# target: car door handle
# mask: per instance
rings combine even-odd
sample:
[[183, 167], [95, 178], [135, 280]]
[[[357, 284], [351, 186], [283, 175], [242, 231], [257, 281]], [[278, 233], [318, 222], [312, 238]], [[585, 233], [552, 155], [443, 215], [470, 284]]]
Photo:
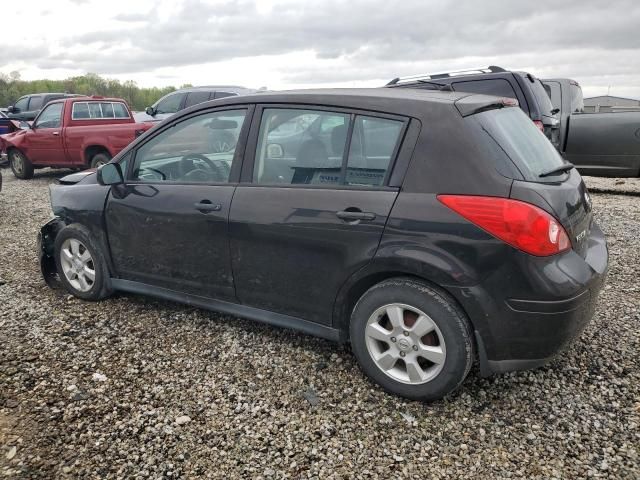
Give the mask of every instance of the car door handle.
[[194, 204], [195, 209], [203, 213], [206, 213], [214, 211], [220, 211], [222, 207], [220, 204], [214, 204], [207, 200], [203, 200], [203, 201]]
[[336, 212], [336, 216], [342, 220], [349, 222], [358, 221], [372, 221], [376, 218], [376, 214], [371, 212], [364, 212], [357, 210], [345, 210]]
[[52, 131], [52, 135], [57, 136], [59, 135], [59, 132], [58, 131], [54, 131], [53, 133]]

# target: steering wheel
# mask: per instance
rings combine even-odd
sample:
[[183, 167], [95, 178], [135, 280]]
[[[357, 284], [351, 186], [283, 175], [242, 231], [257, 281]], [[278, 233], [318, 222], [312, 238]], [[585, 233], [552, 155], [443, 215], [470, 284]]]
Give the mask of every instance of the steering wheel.
[[[204, 182], [208, 181], [221, 182], [225, 182], [228, 180], [230, 169], [226, 163], [219, 160], [214, 161], [201, 154], [195, 153], [191, 153], [182, 157], [179, 162], [178, 166], [180, 178], [190, 181], [197, 181]], [[207, 165], [208, 171], [201, 167], [193, 165], [193, 160], [201, 160]]]

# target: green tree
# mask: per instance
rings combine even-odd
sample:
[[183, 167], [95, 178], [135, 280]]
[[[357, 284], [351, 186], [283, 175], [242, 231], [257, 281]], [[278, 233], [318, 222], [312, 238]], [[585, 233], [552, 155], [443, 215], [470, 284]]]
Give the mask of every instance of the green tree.
[[55, 80], [45, 79], [29, 81], [22, 80], [19, 71], [13, 71], [8, 74], [0, 72], [0, 106], [12, 105], [20, 97], [26, 94], [60, 92], [73, 93], [87, 95], [97, 95], [123, 98], [128, 102], [132, 110], [141, 111], [168, 93], [175, 90], [174, 86], [161, 88], [156, 87], [146, 88], [141, 88], [133, 81], [127, 81], [122, 83], [116, 79], [104, 78], [94, 73], [89, 73], [85, 75], [72, 77], [62, 80]]

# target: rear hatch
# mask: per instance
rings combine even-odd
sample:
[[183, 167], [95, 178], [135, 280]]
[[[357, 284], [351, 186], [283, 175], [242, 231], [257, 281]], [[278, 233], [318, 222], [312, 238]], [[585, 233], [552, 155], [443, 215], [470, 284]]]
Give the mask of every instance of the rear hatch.
[[[510, 176], [513, 180], [510, 198], [536, 205], [554, 216], [564, 227], [571, 241], [573, 249], [584, 258], [586, 255], [592, 220], [592, 212], [591, 201], [585, 185], [579, 173], [574, 169], [568, 169], [568, 164], [564, 161], [555, 148], [519, 108], [502, 108], [489, 110], [469, 116], [467, 120], [476, 124], [493, 145], [496, 158], [507, 156], [516, 168]], [[500, 174], [507, 176], [505, 169], [501, 169]], [[548, 173], [560, 168], [556, 173]]]

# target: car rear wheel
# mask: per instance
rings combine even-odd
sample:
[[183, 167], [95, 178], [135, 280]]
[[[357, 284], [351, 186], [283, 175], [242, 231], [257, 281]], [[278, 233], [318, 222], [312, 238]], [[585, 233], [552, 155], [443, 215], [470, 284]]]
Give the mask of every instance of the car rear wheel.
[[356, 304], [351, 317], [350, 335], [353, 351], [363, 371], [372, 379], [388, 391], [407, 398], [419, 400], [437, 400], [455, 390], [465, 379], [474, 361], [474, 346], [471, 327], [464, 313], [446, 293], [413, 279], [397, 278], [379, 283], [367, 291]]
[[62, 229], [58, 234], [55, 241], [55, 256], [56, 266], [61, 282], [67, 291], [77, 297], [86, 300], [99, 300], [109, 296], [111, 292], [108, 286], [108, 274], [105, 260], [99, 249], [86, 228], [77, 224], [72, 224]]
[[91, 168], [97, 168], [107, 163], [111, 160], [111, 157], [105, 153], [98, 153], [92, 157], [90, 164]]
[[29, 160], [23, 153], [18, 150], [13, 149], [8, 154], [10, 166], [13, 173], [17, 178], [22, 179], [29, 179], [33, 177], [34, 170], [33, 165]]

